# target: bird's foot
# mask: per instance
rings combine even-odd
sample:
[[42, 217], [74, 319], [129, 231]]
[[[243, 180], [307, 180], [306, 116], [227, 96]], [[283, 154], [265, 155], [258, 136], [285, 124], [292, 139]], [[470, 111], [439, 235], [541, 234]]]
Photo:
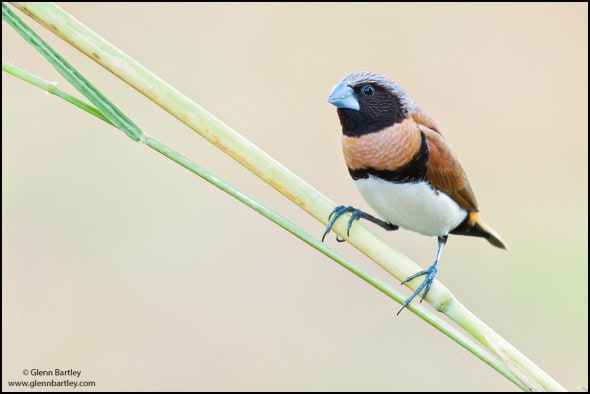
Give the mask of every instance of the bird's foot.
[[410, 281], [419, 276], [425, 275], [424, 281], [420, 284], [416, 290], [404, 301], [401, 308], [397, 314], [398, 316], [405, 307], [418, 295], [424, 290], [420, 300], [421, 303], [428, 293], [437, 273], [437, 265], [438, 261], [435, 261], [428, 269], [420, 271], [406, 278], [401, 284], [404, 284]]
[[[322, 237], [322, 242], [324, 241], [325, 237], [331, 230], [336, 220], [342, 215], [346, 213], [351, 213], [351, 216], [348, 221], [347, 228], [347, 235], [350, 236], [350, 229], [354, 221], [362, 218], [378, 225], [388, 231], [397, 230], [399, 227], [388, 222], [382, 220], [352, 206], [338, 205], [331, 213], [329, 217], [330, 220]], [[345, 241], [337, 236], [337, 241], [342, 242]]]
[[[322, 237], [322, 243], [326, 236], [331, 230], [336, 220], [342, 215], [346, 213], [351, 213], [351, 217], [348, 221], [347, 228], [347, 235], [349, 235], [350, 229], [354, 221], [359, 219], [363, 216], [364, 212], [352, 206], [339, 205], [332, 211], [329, 217], [330, 220], [328, 224]], [[338, 237], [337, 238], [337, 242], [343, 242], [344, 240]]]

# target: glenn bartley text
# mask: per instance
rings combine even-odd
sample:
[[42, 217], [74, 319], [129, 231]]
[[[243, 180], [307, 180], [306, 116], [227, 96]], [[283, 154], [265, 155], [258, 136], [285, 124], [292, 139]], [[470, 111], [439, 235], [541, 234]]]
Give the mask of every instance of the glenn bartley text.
[[49, 370], [46, 370], [34, 368], [30, 370], [30, 376], [53, 376], [62, 377], [73, 376], [79, 378], [81, 374], [82, 370], [66, 369], [61, 369], [57, 368]]

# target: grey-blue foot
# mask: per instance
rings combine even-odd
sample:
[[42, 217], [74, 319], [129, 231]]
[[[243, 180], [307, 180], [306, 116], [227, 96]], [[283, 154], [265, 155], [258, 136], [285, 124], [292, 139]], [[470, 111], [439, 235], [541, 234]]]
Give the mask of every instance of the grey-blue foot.
[[415, 297], [422, 293], [420, 302], [422, 302], [427, 295], [434, 281], [438, 269], [438, 265], [443, 248], [446, 243], [448, 236], [438, 236], [438, 247], [436, 257], [434, 262], [428, 269], [420, 271], [406, 278], [401, 284], [404, 284], [420, 276], [425, 276], [423, 281], [410, 296], [403, 303], [401, 308], [396, 315], [399, 315], [403, 309], [405, 309]]
[[426, 276], [423, 281], [418, 287], [403, 303], [401, 309], [397, 312], [398, 316], [405, 307], [418, 295], [423, 291], [420, 302], [422, 302], [428, 293], [437, 273], [437, 261], [432, 265], [428, 269], [420, 271], [410, 276], [400, 283], [404, 284], [410, 281], [419, 276], [427, 275]]
[[398, 229], [398, 226], [393, 225], [387, 222], [375, 217], [359, 209], [349, 206], [339, 205], [332, 211], [329, 217], [330, 220], [328, 224], [322, 237], [322, 242], [324, 241], [325, 237], [331, 230], [334, 224], [338, 218], [342, 215], [346, 213], [351, 213], [350, 217], [347, 224], [347, 235], [350, 236], [350, 229], [354, 221], [362, 218], [370, 221], [389, 231]]

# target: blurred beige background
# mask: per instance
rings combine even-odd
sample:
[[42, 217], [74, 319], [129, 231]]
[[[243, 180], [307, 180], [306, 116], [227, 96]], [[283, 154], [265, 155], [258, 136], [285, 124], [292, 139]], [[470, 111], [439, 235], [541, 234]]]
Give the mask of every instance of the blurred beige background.
[[[94, 380], [99, 390], [514, 390], [515, 386], [407, 311], [396, 318], [397, 304], [311, 248], [205, 182], [66, 103], [2, 73], [2, 388], [8, 390], [7, 381], [21, 379], [23, 369], [82, 369], [81, 380]], [[339, 119], [325, 98], [336, 81], [353, 70], [374, 70], [394, 78], [436, 119], [466, 168], [486, 220], [501, 233], [511, 249], [505, 253], [476, 238], [451, 237], [437, 275], [470, 309], [572, 391], [588, 385], [588, 99], [587, 4], [438, 5], [428, 4], [63, 4], [64, 8], [253, 141], [333, 200], [369, 209], [351, 182], [341, 156]], [[136, 92], [26, 17], [29, 23], [148, 132], [270, 205], [319, 237], [324, 227]], [[36, 52], [3, 23], [2, 57], [74, 92]], [[381, 235], [397, 248], [426, 267], [434, 257], [436, 239], [400, 230]], [[382, 272], [347, 244], [338, 244], [331, 235], [328, 244], [385, 279]]]

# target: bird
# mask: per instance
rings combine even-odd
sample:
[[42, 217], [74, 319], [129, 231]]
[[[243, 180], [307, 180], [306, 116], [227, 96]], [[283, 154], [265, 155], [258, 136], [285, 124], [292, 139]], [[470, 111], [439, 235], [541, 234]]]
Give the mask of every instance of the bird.
[[435, 122], [406, 92], [399, 84], [378, 73], [362, 71], [350, 73], [335, 85], [328, 98], [328, 102], [336, 107], [342, 130], [342, 151], [348, 170], [362, 196], [379, 217], [370, 214], [350, 205], [339, 205], [332, 212], [322, 238], [322, 242], [338, 218], [345, 213], [351, 214], [347, 224], [348, 235], [355, 220], [365, 219], [389, 231], [401, 228], [429, 236], [437, 236], [438, 245], [434, 261], [429, 267], [406, 278], [403, 284], [423, 275], [423, 281], [403, 303], [398, 315], [417, 296], [422, 293], [420, 303], [425, 299], [436, 276], [442, 251], [450, 234], [485, 238], [490, 244], [506, 250], [505, 244], [497, 233], [483, 221], [479, 213], [477, 201], [466, 174], [453, 150]]

